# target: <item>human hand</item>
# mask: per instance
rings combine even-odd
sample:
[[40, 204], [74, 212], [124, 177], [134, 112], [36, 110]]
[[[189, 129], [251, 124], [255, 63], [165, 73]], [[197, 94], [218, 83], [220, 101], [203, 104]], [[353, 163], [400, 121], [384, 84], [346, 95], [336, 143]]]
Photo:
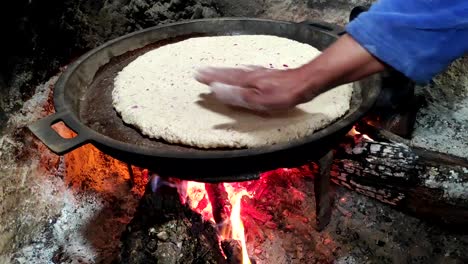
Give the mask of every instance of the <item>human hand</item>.
[[256, 66], [249, 66], [242, 68], [226, 68], [206, 67], [199, 70], [195, 76], [196, 80], [202, 83], [209, 85], [211, 90], [217, 99], [226, 104], [246, 108], [257, 111], [265, 112], [285, 110], [312, 99], [316, 94], [311, 93], [309, 88], [308, 79], [303, 76], [297, 69], [285, 70], [270, 69]]
[[339, 85], [352, 82], [382, 71], [386, 68], [385, 64], [372, 55], [349, 35], [344, 35], [321, 54], [308, 63], [296, 69], [282, 70], [270, 69], [254, 66], [243, 68], [222, 68], [208, 67], [199, 70], [195, 77], [199, 82], [209, 85], [212, 91], [219, 100], [227, 104], [238, 106], [264, 112], [289, 109], [298, 104], [307, 102], [320, 94]]

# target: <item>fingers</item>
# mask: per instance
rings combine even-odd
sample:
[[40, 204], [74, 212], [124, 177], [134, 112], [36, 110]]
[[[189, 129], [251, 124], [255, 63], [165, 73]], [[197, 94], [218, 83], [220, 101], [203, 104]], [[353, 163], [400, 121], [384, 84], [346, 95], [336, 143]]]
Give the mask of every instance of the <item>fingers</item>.
[[232, 85], [218, 82], [213, 82], [210, 86], [211, 91], [212, 91], [217, 99], [226, 104], [237, 106], [241, 107], [248, 108], [248, 105], [244, 98], [243, 94], [243, 90], [244, 88], [237, 86]]
[[200, 82], [209, 85], [215, 82], [227, 84], [242, 87], [248, 85], [249, 74], [251, 70], [239, 68], [229, 68], [205, 67], [197, 70], [195, 74], [195, 79]]
[[197, 81], [208, 85], [213, 82], [216, 76], [217, 72], [214, 67], [204, 67], [196, 70], [194, 77]]
[[245, 108], [258, 111], [265, 111], [266, 109], [264, 106], [254, 103], [255, 93], [254, 89], [241, 87], [222, 83], [215, 82], [210, 85], [211, 90], [214, 94], [217, 99], [226, 104]]
[[249, 65], [243, 65], [245, 68], [251, 71], [260, 71], [269, 70], [269, 69], [262, 66], [247, 64]]
[[195, 76], [196, 80], [200, 82], [208, 85], [218, 100], [226, 104], [250, 109], [255, 111], [266, 112], [281, 110], [286, 110], [293, 107], [297, 104], [289, 92], [284, 92], [284, 76], [285, 72], [281, 70], [271, 70], [258, 66], [248, 65], [244, 65], [243, 68], [223, 68], [207, 67], [199, 69]]
[[208, 85], [217, 99], [226, 104], [250, 109], [260, 111], [265, 109], [260, 105], [250, 103], [255, 96], [255, 85], [250, 85], [254, 82], [254, 78], [260, 69], [265, 69], [262, 67], [249, 65], [242, 68], [224, 68], [206, 67], [198, 70], [195, 75], [195, 79], [200, 82]]
[[260, 112], [278, 112], [285, 111], [294, 107], [296, 104], [288, 98], [277, 98], [262, 94], [258, 90], [254, 88], [247, 88], [215, 82], [209, 86], [211, 90], [217, 99], [221, 102], [228, 105], [236, 106]]

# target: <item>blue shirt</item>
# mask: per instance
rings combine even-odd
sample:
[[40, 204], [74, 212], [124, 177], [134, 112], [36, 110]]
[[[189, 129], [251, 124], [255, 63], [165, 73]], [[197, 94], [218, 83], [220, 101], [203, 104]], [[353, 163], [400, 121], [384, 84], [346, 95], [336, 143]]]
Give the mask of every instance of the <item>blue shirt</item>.
[[468, 52], [468, 0], [380, 0], [373, 5], [368, 12], [362, 13], [346, 27], [347, 33], [373, 55], [417, 82], [424, 83], [430, 81], [433, 76], [446, 68], [452, 61]]

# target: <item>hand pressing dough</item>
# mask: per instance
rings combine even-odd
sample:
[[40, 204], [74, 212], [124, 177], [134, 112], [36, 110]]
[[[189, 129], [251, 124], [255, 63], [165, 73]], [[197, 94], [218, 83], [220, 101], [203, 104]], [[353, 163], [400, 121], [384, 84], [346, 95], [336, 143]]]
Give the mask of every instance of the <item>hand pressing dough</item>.
[[321, 53], [315, 47], [288, 39], [264, 35], [240, 35], [193, 38], [158, 48], [144, 54], [133, 61], [120, 72], [115, 79], [115, 86], [112, 94], [114, 107], [125, 123], [132, 125], [149, 137], [164, 140], [168, 142], [203, 148], [249, 148], [276, 144], [295, 140], [311, 134], [315, 131], [328, 125], [342, 116], [349, 110], [352, 91], [351, 84], [341, 86], [320, 95], [310, 102], [301, 105], [289, 112], [271, 116], [261, 115], [246, 110], [230, 107], [220, 103], [209, 94], [209, 88], [193, 79], [196, 69], [206, 66], [239, 67], [245, 65], [256, 65], [278, 69], [294, 68], [301, 66]]

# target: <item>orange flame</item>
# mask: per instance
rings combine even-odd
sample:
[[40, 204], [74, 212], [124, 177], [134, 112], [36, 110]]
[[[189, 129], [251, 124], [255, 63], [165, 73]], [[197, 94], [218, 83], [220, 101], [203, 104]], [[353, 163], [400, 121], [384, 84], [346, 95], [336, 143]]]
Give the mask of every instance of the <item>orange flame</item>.
[[356, 126], [353, 126], [351, 130], [348, 133], [348, 135], [353, 136], [351, 137], [359, 136], [363, 138], [368, 141], [375, 141], [366, 134], [363, 134], [360, 132], [356, 130]]
[[204, 220], [209, 221], [215, 223], [211, 203], [209, 202], [208, 195], [205, 188], [205, 184], [199, 182], [189, 181], [187, 184], [186, 201], [191, 209], [201, 214]]
[[[241, 200], [244, 195], [251, 196], [245, 189], [234, 186], [236, 184], [224, 183], [225, 190], [228, 194], [228, 199], [232, 206], [231, 214], [229, 218], [229, 223], [224, 223], [220, 235], [223, 240], [232, 239], [239, 241], [241, 243], [242, 255], [242, 264], [251, 264], [247, 251], [244, 226], [241, 217]], [[186, 197], [181, 197], [183, 202], [185, 202], [189, 205], [191, 209], [201, 214], [203, 218], [207, 221], [215, 222], [211, 204], [208, 198], [208, 194], [205, 188], [205, 184], [197, 182], [189, 181], [186, 187]]]
[[[243, 196], [247, 196], [251, 197], [252, 195], [248, 193], [246, 189], [237, 189], [232, 185], [234, 184], [224, 183], [224, 186], [228, 194], [230, 203], [231, 203], [232, 207], [230, 218], [230, 224], [225, 226], [225, 228], [230, 226], [230, 237], [235, 240], [240, 241], [241, 245], [242, 253], [242, 264], [251, 264], [250, 259], [248, 255], [246, 244], [244, 226], [241, 217], [241, 200]], [[223, 230], [221, 234], [226, 235], [226, 230]], [[227, 237], [223, 237], [226, 239]]]
[[353, 136], [359, 135], [362, 134], [358, 131], [357, 131], [355, 126], [351, 127], [353, 128], [348, 132], [348, 135]]
[[231, 235], [232, 239], [236, 240], [241, 242], [242, 254], [242, 264], [251, 264], [250, 259], [248, 255], [245, 238], [244, 228], [240, 213], [241, 211], [241, 203], [242, 193], [237, 193], [231, 201], [233, 206], [230, 218], [231, 226]]

